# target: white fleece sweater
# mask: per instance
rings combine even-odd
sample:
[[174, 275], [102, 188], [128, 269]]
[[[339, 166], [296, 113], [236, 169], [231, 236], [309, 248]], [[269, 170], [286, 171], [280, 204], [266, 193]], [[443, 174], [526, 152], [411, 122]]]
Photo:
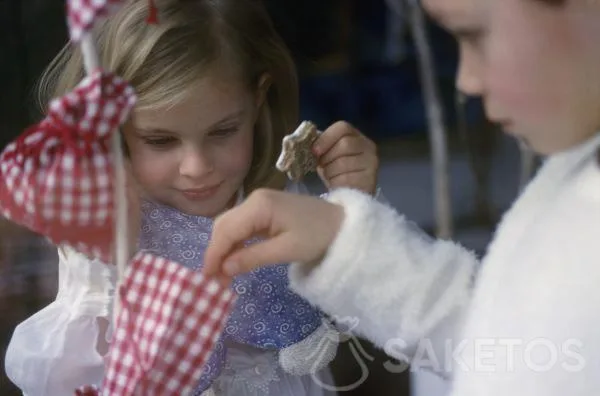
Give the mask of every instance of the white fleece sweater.
[[414, 368], [425, 367], [453, 380], [453, 396], [584, 396], [600, 394], [600, 309], [600, 169], [594, 153], [600, 142], [599, 134], [581, 146], [550, 157], [519, 199], [504, 217], [486, 256], [480, 265], [474, 255], [458, 245], [447, 241], [429, 239], [392, 209], [356, 191], [340, 190], [331, 194], [328, 199], [343, 206], [347, 215], [341, 229], [322, 263], [314, 268], [295, 262], [290, 273], [292, 288], [330, 314], [358, 319], [357, 332], [373, 341], [394, 357], [411, 361]]

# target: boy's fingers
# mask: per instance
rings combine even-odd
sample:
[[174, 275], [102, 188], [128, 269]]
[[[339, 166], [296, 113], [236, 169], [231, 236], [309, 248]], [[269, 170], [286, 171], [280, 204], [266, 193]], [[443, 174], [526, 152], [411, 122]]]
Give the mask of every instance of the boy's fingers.
[[223, 274], [217, 274], [215, 277], [215, 278], [220, 285], [225, 288], [229, 288], [230, 287], [232, 282], [232, 278], [227, 276]]
[[282, 234], [273, 238], [262, 241], [233, 252], [225, 261], [222, 267], [224, 275], [231, 277], [251, 271], [262, 266], [288, 262], [293, 255], [294, 242], [287, 238], [286, 234]]
[[248, 200], [241, 205], [227, 212], [215, 221], [210, 243], [205, 253], [204, 266], [204, 273], [209, 276], [215, 275], [221, 271], [221, 267], [226, 257], [236, 250], [236, 247], [243, 246], [243, 242], [261, 233], [264, 229], [268, 228], [268, 218], [265, 214], [267, 208], [264, 206], [256, 205]]

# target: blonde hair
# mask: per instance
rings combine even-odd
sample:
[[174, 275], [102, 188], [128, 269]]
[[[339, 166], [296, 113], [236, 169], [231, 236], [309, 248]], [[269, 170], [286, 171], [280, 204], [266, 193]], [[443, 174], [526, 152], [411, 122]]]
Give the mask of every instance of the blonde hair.
[[[283, 136], [291, 130], [298, 121], [298, 85], [294, 63], [284, 43], [276, 32], [262, 3], [257, 0], [154, 0], [159, 12], [157, 25], [147, 25], [148, 0], [128, 0], [116, 14], [98, 24], [94, 32], [102, 66], [126, 79], [136, 90], [139, 108], [162, 108], [176, 104], [188, 95], [195, 83], [204, 76], [209, 67], [226, 66], [236, 73], [250, 89], [257, 90], [261, 76], [268, 74], [271, 83], [255, 129], [253, 165], [244, 183], [246, 193], [260, 187], [282, 189], [286, 179], [274, 167]], [[74, 88], [84, 76], [82, 56], [77, 47], [66, 45], [45, 71], [38, 86], [40, 106], [44, 110], [50, 98], [62, 95]]]

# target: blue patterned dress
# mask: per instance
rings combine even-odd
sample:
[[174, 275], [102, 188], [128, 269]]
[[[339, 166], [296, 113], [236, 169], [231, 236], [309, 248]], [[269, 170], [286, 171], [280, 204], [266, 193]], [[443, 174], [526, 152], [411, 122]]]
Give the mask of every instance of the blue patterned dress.
[[[294, 293], [288, 287], [288, 263], [258, 269], [236, 278], [232, 286], [239, 298], [226, 325], [224, 334], [218, 342], [202, 376], [197, 392], [199, 394], [208, 389], [221, 372], [225, 364], [228, 344], [235, 343], [259, 349], [277, 351], [300, 342], [313, 333], [321, 326], [323, 316], [321, 312]], [[213, 224], [212, 219], [199, 216], [188, 215], [168, 206], [146, 201], [142, 206], [143, 215], [140, 248], [177, 262], [189, 268], [197, 270], [202, 269], [204, 253], [210, 240]]]

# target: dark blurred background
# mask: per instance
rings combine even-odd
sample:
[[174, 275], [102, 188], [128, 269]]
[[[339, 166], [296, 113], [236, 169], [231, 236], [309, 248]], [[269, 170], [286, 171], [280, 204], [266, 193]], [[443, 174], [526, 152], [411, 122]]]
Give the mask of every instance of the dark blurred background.
[[[348, 120], [378, 144], [382, 161], [380, 183], [391, 204], [409, 216], [430, 232], [434, 229], [432, 180], [427, 129], [416, 54], [407, 20], [387, 8], [383, 0], [265, 0], [277, 27], [293, 52], [301, 78], [301, 116], [323, 126], [340, 119]], [[519, 157], [513, 142], [502, 136], [484, 119], [479, 102], [473, 101], [456, 113], [454, 81], [457, 63], [457, 49], [453, 39], [428, 21], [427, 28], [437, 70], [436, 80], [441, 90], [445, 111], [451, 162], [450, 167], [455, 238], [481, 254], [487, 242], [499, 212], [509, 205], [517, 191]], [[33, 99], [34, 85], [42, 70], [67, 40], [63, 0], [0, 0], [0, 87], [0, 148], [39, 118]], [[0, 352], [2, 356], [15, 326], [54, 298], [57, 285], [56, 251], [39, 238], [0, 219]], [[367, 343], [360, 341], [374, 359], [369, 365], [369, 378], [358, 388], [344, 394], [359, 395], [409, 395], [411, 391], [409, 372], [393, 373], [384, 368], [385, 356]], [[361, 369], [345, 344], [334, 364], [335, 379], [341, 384], [349, 384], [361, 377]], [[417, 386], [413, 380], [412, 393], [419, 396], [439, 396], [444, 390], [424, 390], [431, 379], [420, 379]], [[2, 364], [0, 370], [0, 395], [15, 395], [19, 394], [5, 376]], [[468, 127], [462, 134], [457, 131], [457, 114], [466, 117]], [[308, 183], [315, 192], [323, 187], [312, 177]]]

